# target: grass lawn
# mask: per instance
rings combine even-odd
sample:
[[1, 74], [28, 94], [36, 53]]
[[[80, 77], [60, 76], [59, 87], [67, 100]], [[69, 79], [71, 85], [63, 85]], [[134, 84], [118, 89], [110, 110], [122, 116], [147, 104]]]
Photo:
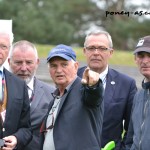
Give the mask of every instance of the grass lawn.
[[[109, 62], [110, 64], [115, 65], [119, 65], [132, 66], [136, 66], [135, 62], [134, 61], [134, 57], [133, 52], [129, 51], [115, 50], [113, 55]], [[52, 45], [42, 45], [36, 44], [36, 49], [37, 47], [38, 53], [40, 58], [46, 58], [49, 52], [54, 46]], [[85, 60], [85, 58], [82, 51], [82, 48], [73, 47], [73, 48], [75, 51], [77, 55], [77, 60], [80, 61], [84, 62]]]

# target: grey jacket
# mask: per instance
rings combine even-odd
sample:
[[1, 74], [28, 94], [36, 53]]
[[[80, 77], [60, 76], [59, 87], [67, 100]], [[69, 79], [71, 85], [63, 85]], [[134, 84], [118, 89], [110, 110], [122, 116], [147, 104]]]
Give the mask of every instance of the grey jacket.
[[134, 98], [133, 108], [132, 109], [132, 114], [130, 122], [127, 136], [126, 143], [124, 150], [149, 150], [150, 148], [150, 92], [149, 85], [147, 88], [144, 84], [143, 86], [143, 89], [139, 90], [136, 94]]
[[51, 93], [54, 91], [54, 88], [48, 85], [48, 84], [41, 81], [36, 78], [35, 79], [34, 95], [30, 109], [31, 124], [33, 133], [33, 137], [31, 142], [26, 146], [24, 150], [38, 150], [40, 149], [39, 144], [39, 134], [41, 124], [43, 119], [47, 112], [48, 106], [50, 102], [53, 98]]

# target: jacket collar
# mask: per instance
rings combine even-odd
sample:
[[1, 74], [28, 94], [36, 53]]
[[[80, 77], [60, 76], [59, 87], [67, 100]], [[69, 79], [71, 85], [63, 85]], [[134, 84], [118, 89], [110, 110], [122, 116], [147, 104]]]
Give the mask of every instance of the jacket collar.
[[143, 89], [150, 89], [150, 82], [144, 82], [144, 81], [143, 79], [142, 84]]

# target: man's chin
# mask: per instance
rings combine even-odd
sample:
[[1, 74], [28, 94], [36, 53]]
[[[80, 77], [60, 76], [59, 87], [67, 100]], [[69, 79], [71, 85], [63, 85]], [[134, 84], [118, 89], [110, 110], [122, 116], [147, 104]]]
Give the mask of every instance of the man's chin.
[[94, 65], [90, 65], [90, 69], [95, 70], [96, 70], [100, 69], [99, 65], [93, 64]]
[[33, 78], [27, 78], [23, 80], [26, 82], [27, 85], [31, 80]]

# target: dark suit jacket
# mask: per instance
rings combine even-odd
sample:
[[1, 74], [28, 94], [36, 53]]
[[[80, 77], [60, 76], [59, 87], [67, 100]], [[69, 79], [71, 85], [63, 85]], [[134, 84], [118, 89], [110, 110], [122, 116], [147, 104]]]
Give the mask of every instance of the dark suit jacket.
[[4, 68], [4, 72], [7, 89], [7, 99], [6, 114], [5, 121], [3, 127], [5, 130], [3, 133], [3, 137], [7, 136], [12, 135], [16, 136], [17, 140], [17, 149], [19, 150], [23, 150], [23, 149], [27, 143], [28, 144], [32, 137], [30, 119], [30, 108], [28, 95], [27, 91], [27, 87], [25, 82], [21, 80], [17, 77], [9, 72], [5, 69]]
[[24, 150], [39, 150], [40, 148], [40, 139], [39, 139], [41, 123], [42, 123], [43, 119], [47, 112], [48, 106], [50, 102], [53, 98], [51, 93], [54, 91], [54, 88], [53, 88], [47, 84], [35, 78], [34, 97], [31, 104], [30, 108], [31, 124], [33, 132], [33, 136], [32, 141], [28, 144]]
[[[91, 88], [85, 87], [81, 85], [81, 79], [78, 77], [71, 86], [70, 88], [65, 94], [62, 98], [58, 109], [56, 121], [55, 122], [53, 134], [55, 146], [55, 150], [100, 150], [101, 143], [100, 142], [101, 131], [102, 127], [103, 109], [102, 96], [103, 90], [101, 82], [99, 84], [95, 89]], [[49, 107], [49, 111], [51, 109], [52, 105], [52, 103], [50, 103]], [[45, 125], [47, 117], [46, 117], [44, 122], [44, 126]], [[42, 137], [44, 141], [44, 134], [42, 134], [41, 139]]]
[[[124, 128], [127, 132], [129, 123], [131, 110], [133, 99], [137, 89], [136, 87], [135, 80], [134, 80], [128, 76], [118, 72], [114, 70], [109, 68], [107, 76], [106, 86], [104, 94], [104, 117], [102, 133], [102, 146], [103, 148], [107, 142], [114, 140], [116, 144], [116, 146], [115, 150], [119, 150], [124, 142], [125, 138], [124, 139], [122, 142], [122, 137], [121, 137], [123, 130], [123, 124], [124, 126]], [[83, 71], [84, 71], [86, 67], [83, 67], [78, 70], [78, 76], [82, 77]], [[123, 122], [124, 119], [124, 123]]]

